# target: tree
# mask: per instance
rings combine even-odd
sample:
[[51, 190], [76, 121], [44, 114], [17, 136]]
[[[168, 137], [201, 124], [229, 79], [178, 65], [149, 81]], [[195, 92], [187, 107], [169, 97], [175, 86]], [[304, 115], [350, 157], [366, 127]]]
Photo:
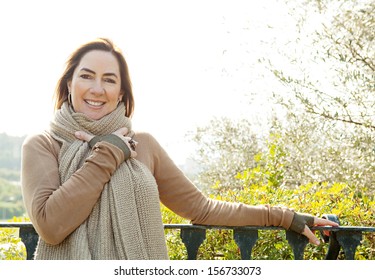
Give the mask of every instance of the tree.
[[[227, 129], [215, 132], [220, 123], [212, 123], [210, 128], [197, 129], [198, 137], [194, 140], [200, 145], [197, 154], [206, 171], [201, 176], [201, 180], [205, 186], [212, 185], [222, 187], [238, 186], [238, 182], [233, 181], [233, 175], [243, 168], [251, 170], [256, 166], [262, 166], [262, 170], [269, 173], [262, 177], [268, 184], [273, 181], [272, 185], [294, 187], [311, 182], [347, 182], [351, 187], [373, 189], [375, 165], [374, 136], [374, 74], [373, 67], [375, 58], [373, 45], [374, 27], [374, 2], [366, 1], [322, 1], [308, 0], [301, 5], [301, 1], [287, 1], [296, 20], [297, 31], [295, 39], [286, 46], [274, 45], [284, 58], [288, 58], [289, 63], [276, 64], [281, 60], [264, 59], [270, 69], [285, 87], [274, 92], [274, 103], [282, 105], [284, 109], [280, 115], [278, 111], [270, 125], [271, 129], [267, 135], [261, 138], [255, 136], [257, 147], [250, 157], [240, 163], [230, 158], [232, 152], [247, 151], [247, 147], [242, 148], [238, 147], [232, 149], [231, 145], [217, 145], [225, 139], [241, 138], [241, 132], [234, 134]], [[277, 158], [267, 156], [272, 148], [279, 153]], [[235, 121], [231, 121], [230, 127], [236, 127]], [[275, 180], [269, 180], [268, 175], [272, 175]], [[251, 126], [247, 131], [255, 131]]]
[[321, 117], [304, 114], [289, 112], [286, 123], [275, 119], [272, 132], [281, 136], [278, 142], [279, 148], [283, 150], [285, 155], [281, 159], [281, 166], [285, 167], [283, 173], [284, 179], [283, 184], [289, 187], [295, 187], [312, 182], [317, 182], [321, 183], [326, 182], [332, 183], [339, 182], [344, 182], [356, 189], [366, 188], [372, 191], [375, 178], [375, 167], [374, 136], [363, 131], [368, 129], [361, 127], [352, 127], [351, 125], [337, 121], [322, 121]]
[[0, 220], [4, 220], [9, 219], [15, 216], [21, 216], [25, 214], [25, 210], [22, 197], [21, 186], [12, 183], [0, 178]]
[[245, 119], [237, 121], [224, 117], [212, 119], [208, 125], [197, 128], [192, 137], [192, 141], [197, 145], [196, 153], [193, 157], [203, 170], [199, 175], [197, 184], [203, 188], [209, 188], [215, 185], [217, 190], [221, 190], [231, 188], [235, 188], [239, 185], [235, 180], [235, 175], [247, 168], [255, 166], [255, 162], [254, 157], [260, 150], [257, 137], [250, 122]]
[[[304, 41], [311, 53], [304, 53], [305, 57], [291, 57], [291, 61], [302, 61], [298, 66], [302, 76], [288, 75], [285, 71], [274, 69], [274, 73], [281, 81], [292, 89], [294, 93], [294, 102], [298, 101], [303, 105], [306, 112], [320, 116], [324, 118], [366, 127], [375, 130], [375, 47], [374, 43], [375, 29], [375, 1], [370, 1], [309, 1], [313, 4], [318, 3], [319, 11], [315, 15], [314, 22], [319, 15], [321, 19], [314, 33], [307, 35], [303, 32], [307, 31], [302, 26], [300, 37], [296, 39]], [[312, 19], [307, 19], [301, 24], [307, 25], [311, 24]]]
[[16, 170], [18, 171], [20, 170], [21, 162], [21, 147], [23, 142], [26, 136], [22, 137], [10, 136], [4, 133], [0, 133], [0, 169]]
[[375, 1], [305, 1], [303, 8], [299, 1], [288, 1], [295, 16], [299, 34], [295, 41], [295, 51], [282, 53], [289, 58], [289, 64], [281, 66], [269, 61], [271, 70], [287, 89], [284, 93], [275, 93], [275, 101], [286, 109], [286, 117], [277, 124], [277, 132], [283, 134], [284, 143], [288, 155], [287, 160], [288, 171], [286, 176], [298, 183], [305, 183], [309, 180], [314, 181], [347, 182], [354, 187], [372, 187], [375, 155], [374, 151], [375, 107], [375, 50], [374, 46], [375, 26]]

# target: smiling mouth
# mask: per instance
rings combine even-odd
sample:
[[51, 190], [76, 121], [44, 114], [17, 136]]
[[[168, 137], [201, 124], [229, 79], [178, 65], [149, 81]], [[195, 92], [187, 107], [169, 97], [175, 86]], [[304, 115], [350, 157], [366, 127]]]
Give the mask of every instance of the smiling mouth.
[[91, 106], [98, 107], [102, 106], [106, 103], [104, 102], [94, 101], [90, 100], [85, 100], [86, 103]]

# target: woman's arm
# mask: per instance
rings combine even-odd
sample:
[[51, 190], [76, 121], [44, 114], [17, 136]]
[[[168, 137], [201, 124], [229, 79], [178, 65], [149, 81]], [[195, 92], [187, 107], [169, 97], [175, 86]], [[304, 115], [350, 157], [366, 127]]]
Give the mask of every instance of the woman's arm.
[[57, 244], [61, 242], [72, 232], [89, 216], [105, 185], [109, 180], [112, 174], [124, 160], [124, 153], [117, 147], [111, 144], [105, 142], [101, 142], [96, 145], [91, 156], [86, 161], [83, 166], [72, 175], [67, 181], [62, 184], [60, 182], [58, 167], [58, 153], [60, 148], [58, 143], [47, 134], [42, 134], [30, 137], [24, 142], [22, 150], [22, 171], [21, 175], [22, 187], [25, 205], [30, 218], [39, 235], [48, 243], [53, 244]]
[[265, 205], [252, 206], [240, 203], [232, 203], [209, 199], [201, 193], [173, 162], [164, 150], [151, 135], [149, 145], [154, 152], [153, 165], [154, 175], [158, 183], [160, 198], [163, 204], [177, 214], [187, 219], [189, 219], [195, 224], [233, 226], [278, 226], [298, 232], [308, 237], [311, 243], [319, 245], [319, 241], [307, 226], [320, 225], [338, 226], [338, 224], [324, 219], [320, 219], [307, 214], [303, 214], [295, 212], [285, 207], [281, 207]]
[[240, 203], [232, 203], [209, 199], [198, 189], [194, 185], [173, 162], [165, 151], [152, 136], [150, 136], [149, 145], [153, 152], [153, 171], [159, 187], [160, 198], [163, 204], [177, 214], [185, 218], [190, 220], [195, 224], [217, 225], [230, 226], [243, 226], [247, 225], [264, 226], [282, 226], [288, 229], [293, 220], [294, 212], [284, 207], [273, 207], [266, 205], [252, 206]]

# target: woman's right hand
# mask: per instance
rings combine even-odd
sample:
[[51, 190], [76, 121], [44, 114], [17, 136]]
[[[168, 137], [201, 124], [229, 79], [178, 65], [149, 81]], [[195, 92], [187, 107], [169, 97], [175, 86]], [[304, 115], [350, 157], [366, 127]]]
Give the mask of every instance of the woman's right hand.
[[126, 136], [129, 132], [128, 128], [124, 127], [121, 128], [111, 134], [114, 134], [121, 138], [129, 148], [131, 152], [131, 157], [134, 158], [137, 156], [137, 151], [136, 153], [135, 149], [138, 144], [139, 143], [135, 141], [131, 138], [133, 137], [128, 137]]

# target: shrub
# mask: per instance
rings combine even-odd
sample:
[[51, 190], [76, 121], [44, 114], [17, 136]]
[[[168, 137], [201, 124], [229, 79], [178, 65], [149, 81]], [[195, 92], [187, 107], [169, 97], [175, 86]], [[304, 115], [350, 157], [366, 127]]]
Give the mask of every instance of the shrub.
[[[281, 204], [300, 212], [310, 213], [317, 216], [325, 214], [334, 214], [338, 216], [342, 226], [375, 226], [375, 203], [372, 196], [366, 194], [366, 189], [361, 192], [355, 191], [345, 183], [324, 184], [313, 183], [301, 186], [295, 189], [279, 188], [269, 185], [253, 185], [249, 179], [249, 170], [236, 176], [242, 183], [242, 190], [229, 190], [219, 195], [210, 194], [211, 198], [220, 200], [241, 202], [252, 205], [263, 204], [277, 205]], [[240, 253], [234, 241], [231, 230], [208, 230], [206, 239], [199, 250], [198, 259], [240, 259]], [[267, 259], [271, 260], [286, 259], [293, 259], [293, 253], [285, 238], [285, 231], [264, 230], [259, 232], [259, 238], [253, 249], [252, 255], [253, 259]], [[375, 233], [365, 233], [361, 244], [357, 249], [355, 259], [375, 259]], [[171, 259], [187, 258], [184, 254], [185, 248], [179, 237], [179, 231], [174, 231], [166, 235]], [[327, 243], [317, 246], [308, 244], [305, 251], [305, 259], [324, 259], [328, 247]], [[187, 223], [163, 207], [162, 211], [165, 223]], [[339, 259], [345, 258], [341, 253]]]
[[[263, 204], [275, 205], [280, 204], [293, 208], [297, 211], [309, 213], [319, 216], [329, 213], [337, 215], [344, 226], [375, 226], [375, 203], [373, 197], [365, 190], [358, 192], [345, 183], [336, 183], [332, 184], [324, 183], [313, 183], [301, 186], [295, 189], [276, 187], [270, 184], [265, 185], [253, 184], [250, 176], [252, 172], [248, 170], [236, 176], [242, 187], [234, 190], [228, 190], [224, 193], [208, 195], [213, 199], [242, 202], [250, 205]], [[240, 259], [240, 252], [233, 239], [232, 230], [218, 230], [207, 230], [206, 239], [199, 249], [197, 259], [213, 260], [217, 259], [230, 260]], [[285, 238], [285, 230], [260, 230], [259, 238], [252, 251], [252, 259], [262, 259], [275, 260], [282, 259], [286, 260], [293, 259], [293, 253]], [[25, 247], [18, 236], [18, 230], [2, 228], [0, 232], [0, 259], [14, 260], [25, 259], [26, 255]], [[180, 230], [166, 230], [166, 238], [170, 259], [175, 260], [186, 259], [187, 255], [185, 247], [179, 235]], [[357, 249], [355, 258], [359, 260], [364, 259], [375, 260], [375, 233], [366, 233]], [[309, 260], [324, 259], [328, 245], [323, 243], [319, 246], [307, 245], [304, 258]], [[163, 222], [167, 224], [184, 224], [189, 223], [162, 205], [162, 212]], [[25, 221], [25, 218], [14, 218], [9, 222], [16, 222]], [[344, 259], [342, 252], [338, 259]]]
[[[19, 229], [11, 228], [0, 228], [0, 260], [26, 260], [26, 249], [24, 245], [19, 237]], [[14, 217], [13, 219], [9, 220], [9, 222], [18, 222], [25, 221], [28, 219], [22, 218], [18, 218]]]

